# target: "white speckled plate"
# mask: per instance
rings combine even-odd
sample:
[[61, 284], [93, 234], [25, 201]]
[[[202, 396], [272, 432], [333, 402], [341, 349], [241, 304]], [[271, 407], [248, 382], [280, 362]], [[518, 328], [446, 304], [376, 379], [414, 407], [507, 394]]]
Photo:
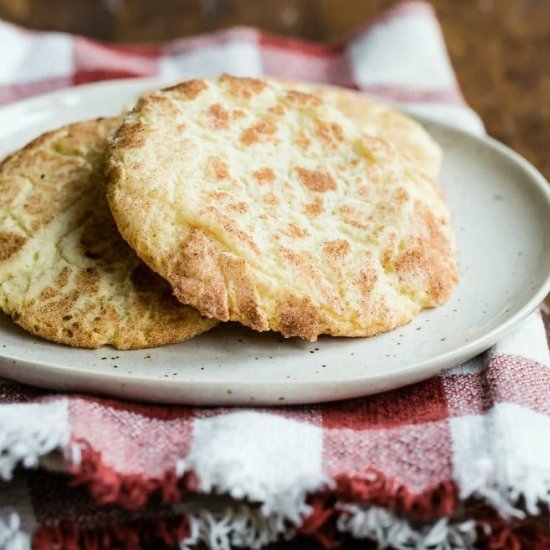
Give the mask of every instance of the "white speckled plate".
[[[429, 130], [445, 150], [441, 184], [447, 196], [457, 230], [461, 280], [448, 305], [421, 313], [410, 325], [371, 339], [339, 339], [324, 337], [314, 344], [293, 340], [284, 341], [275, 334], [258, 334], [234, 325], [222, 326], [186, 343], [148, 350], [124, 352], [106, 348], [95, 351], [69, 348], [32, 337], [14, 325], [8, 317], [0, 315], [0, 375], [31, 384], [59, 390], [90, 392], [138, 400], [186, 404], [280, 404], [313, 402], [355, 397], [399, 387], [428, 377], [468, 359], [492, 345], [539, 304], [550, 289], [550, 186], [528, 162], [494, 140], [475, 137], [443, 125], [425, 122]], [[76, 120], [117, 113], [130, 104], [139, 93], [158, 84], [150, 80], [135, 80], [94, 85], [66, 90], [0, 109], [0, 155], [6, 154], [42, 132]]]

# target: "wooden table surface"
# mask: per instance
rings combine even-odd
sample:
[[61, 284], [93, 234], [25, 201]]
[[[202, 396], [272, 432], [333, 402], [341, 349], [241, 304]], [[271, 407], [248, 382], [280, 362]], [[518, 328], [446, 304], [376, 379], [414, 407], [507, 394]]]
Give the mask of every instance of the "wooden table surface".
[[[467, 100], [485, 121], [489, 134], [504, 142], [529, 159], [550, 181], [550, 0], [432, 0], [442, 25], [452, 61]], [[395, 4], [397, 0], [64, 0], [53, 2], [41, 0], [0, 0], [0, 17], [34, 28], [70, 31], [110, 41], [125, 42], [158, 41], [239, 24], [256, 26], [272, 32], [317, 41], [331, 41], [341, 39], [361, 26], [381, 10]], [[546, 299], [547, 334], [550, 328], [550, 299]], [[295, 548], [314, 548], [308, 544], [298, 543]]]

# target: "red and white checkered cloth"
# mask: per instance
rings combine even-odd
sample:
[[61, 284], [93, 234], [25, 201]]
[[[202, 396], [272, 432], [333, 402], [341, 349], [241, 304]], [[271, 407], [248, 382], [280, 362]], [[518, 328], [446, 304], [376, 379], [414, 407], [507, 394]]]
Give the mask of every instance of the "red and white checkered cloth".
[[[213, 409], [141, 405], [90, 397], [61, 395], [0, 381], [0, 549], [49, 548], [132, 548], [163, 543], [184, 548], [200, 540], [215, 550], [238, 546], [255, 548], [298, 533], [313, 536], [328, 546], [348, 536], [373, 540], [382, 548], [421, 549], [511, 548], [549, 549], [548, 508], [550, 501], [550, 373], [547, 340], [539, 314], [534, 314], [488, 353], [428, 381], [381, 395], [331, 404], [273, 409]], [[478, 132], [483, 131], [478, 117], [463, 103], [432, 8], [423, 3], [409, 1], [387, 12], [347, 42], [329, 47], [270, 36], [251, 28], [237, 28], [157, 46], [114, 46], [57, 33], [31, 33], [0, 21], [0, 99], [3, 103], [62, 87], [111, 78], [154, 75], [262, 74], [355, 87]]]

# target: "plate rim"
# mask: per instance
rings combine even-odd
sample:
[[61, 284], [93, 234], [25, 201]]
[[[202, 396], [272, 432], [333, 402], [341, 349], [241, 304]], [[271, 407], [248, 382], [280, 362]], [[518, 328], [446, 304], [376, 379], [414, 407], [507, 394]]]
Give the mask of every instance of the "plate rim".
[[[382, 373], [370, 374], [367, 378], [375, 383], [390, 380], [396, 376], [402, 377], [406, 373], [411, 371], [419, 374], [410, 383], [416, 383], [452, 367], [443, 365], [469, 359], [488, 349], [537, 309], [550, 292], [550, 270], [530, 294], [530, 298], [507, 319], [470, 342], [424, 361], [408, 364], [391, 371], [390, 375]], [[532, 189], [538, 193], [537, 197], [544, 200], [547, 209], [550, 214], [550, 184], [535, 166], [517, 152], [489, 135], [478, 135], [433, 117], [407, 112], [406, 114], [424, 125], [434, 125], [463, 139], [473, 141], [483, 148], [488, 148], [509, 160], [521, 170]], [[24, 110], [40, 104], [62, 100], [69, 94], [105, 93], [113, 88], [138, 90], [149, 86], [168, 85], [184, 78], [183, 74], [181, 78], [150, 77], [123, 78], [63, 88], [6, 105], [0, 107], [0, 119], [11, 111]], [[69, 372], [81, 377], [122, 382], [128, 381], [139, 384], [152, 383], [154, 379], [138, 374], [79, 371], [65, 364], [31, 361], [9, 354], [0, 347], [0, 361], [12, 362], [36, 369], [44, 368], [62, 374]], [[197, 382], [179, 378], [174, 387], [196, 388], [198, 383], [201, 387], [215, 386], [223, 383], [226, 388], [238, 387], [242, 389], [268, 385], [273, 386], [274, 382], [265, 380], [240, 382], [231, 381], [207, 380]], [[306, 385], [310, 387], [338, 383], [320, 379], [309, 380], [305, 382], [294, 379], [277, 382], [288, 388]], [[345, 379], [346, 384], [365, 379], [365, 376], [357, 375]], [[313, 400], [292, 400], [285, 400], [283, 404], [295, 403], [318, 402]], [[107, 387], [106, 395], [113, 395], [112, 388]], [[405, 111], [401, 106], [391, 103], [392, 107]], [[392, 387], [403, 387], [402, 383]], [[263, 403], [260, 398], [256, 403]], [[158, 379], [164, 384], [168, 382]]]

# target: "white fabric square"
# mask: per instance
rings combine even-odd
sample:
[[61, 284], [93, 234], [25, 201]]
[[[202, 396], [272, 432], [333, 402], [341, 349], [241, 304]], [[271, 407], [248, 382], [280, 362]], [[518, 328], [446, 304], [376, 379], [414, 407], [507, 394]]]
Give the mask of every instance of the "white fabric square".
[[26, 82], [65, 77], [72, 75], [73, 69], [73, 43], [70, 35], [59, 33], [37, 33], [23, 32], [9, 25], [0, 22], [0, 42], [3, 46], [3, 52], [0, 58], [0, 84], [21, 84]]
[[400, 104], [400, 107], [405, 109], [409, 114], [418, 115], [450, 125], [471, 133], [477, 135], [485, 135], [485, 130], [484, 125], [478, 114], [465, 105], [460, 104], [432, 103], [417, 102], [413, 103]]
[[362, 86], [378, 84], [414, 87], [416, 89], [444, 89], [455, 86], [455, 79], [439, 28], [432, 19], [425, 16], [412, 14], [403, 16], [378, 24], [350, 44], [349, 53], [357, 83]]
[[63, 449], [69, 443], [70, 431], [68, 413], [68, 402], [66, 398], [62, 398], [46, 403], [25, 403], [3, 404], [0, 408], [0, 481], [11, 479], [15, 467], [20, 464], [26, 468], [32, 468], [37, 466], [40, 458], [55, 450]]
[[462, 498], [477, 495], [483, 497], [494, 505], [504, 517], [516, 516], [521, 517], [525, 514], [515, 507], [521, 495], [525, 497], [527, 512], [535, 514], [539, 511], [537, 503], [541, 500], [548, 502], [549, 498], [547, 492], [550, 487], [550, 418], [546, 415], [513, 403], [499, 403], [483, 415], [472, 415], [450, 419], [453, 453], [453, 477], [460, 488]]
[[322, 466], [323, 431], [321, 427], [305, 422], [301, 422], [278, 415], [264, 412], [241, 411], [195, 420], [192, 448], [185, 462], [185, 469], [193, 469], [199, 476], [201, 492], [228, 493], [235, 498], [262, 502], [264, 513], [283, 515], [296, 523], [304, 510], [305, 494], [310, 491], [319, 490], [325, 482]]
[[200, 48], [182, 53], [168, 56], [161, 59], [159, 65], [159, 75], [166, 78], [181, 77], [200, 77], [215, 76], [225, 72], [237, 76], [261, 76], [261, 61], [260, 50], [255, 42], [240, 41], [224, 44], [217, 44]]
[[510, 334], [500, 340], [490, 351], [490, 356], [506, 354], [519, 356], [536, 361], [541, 364], [550, 368], [550, 355], [547, 343], [545, 329], [538, 312], [533, 314], [516, 326]]

